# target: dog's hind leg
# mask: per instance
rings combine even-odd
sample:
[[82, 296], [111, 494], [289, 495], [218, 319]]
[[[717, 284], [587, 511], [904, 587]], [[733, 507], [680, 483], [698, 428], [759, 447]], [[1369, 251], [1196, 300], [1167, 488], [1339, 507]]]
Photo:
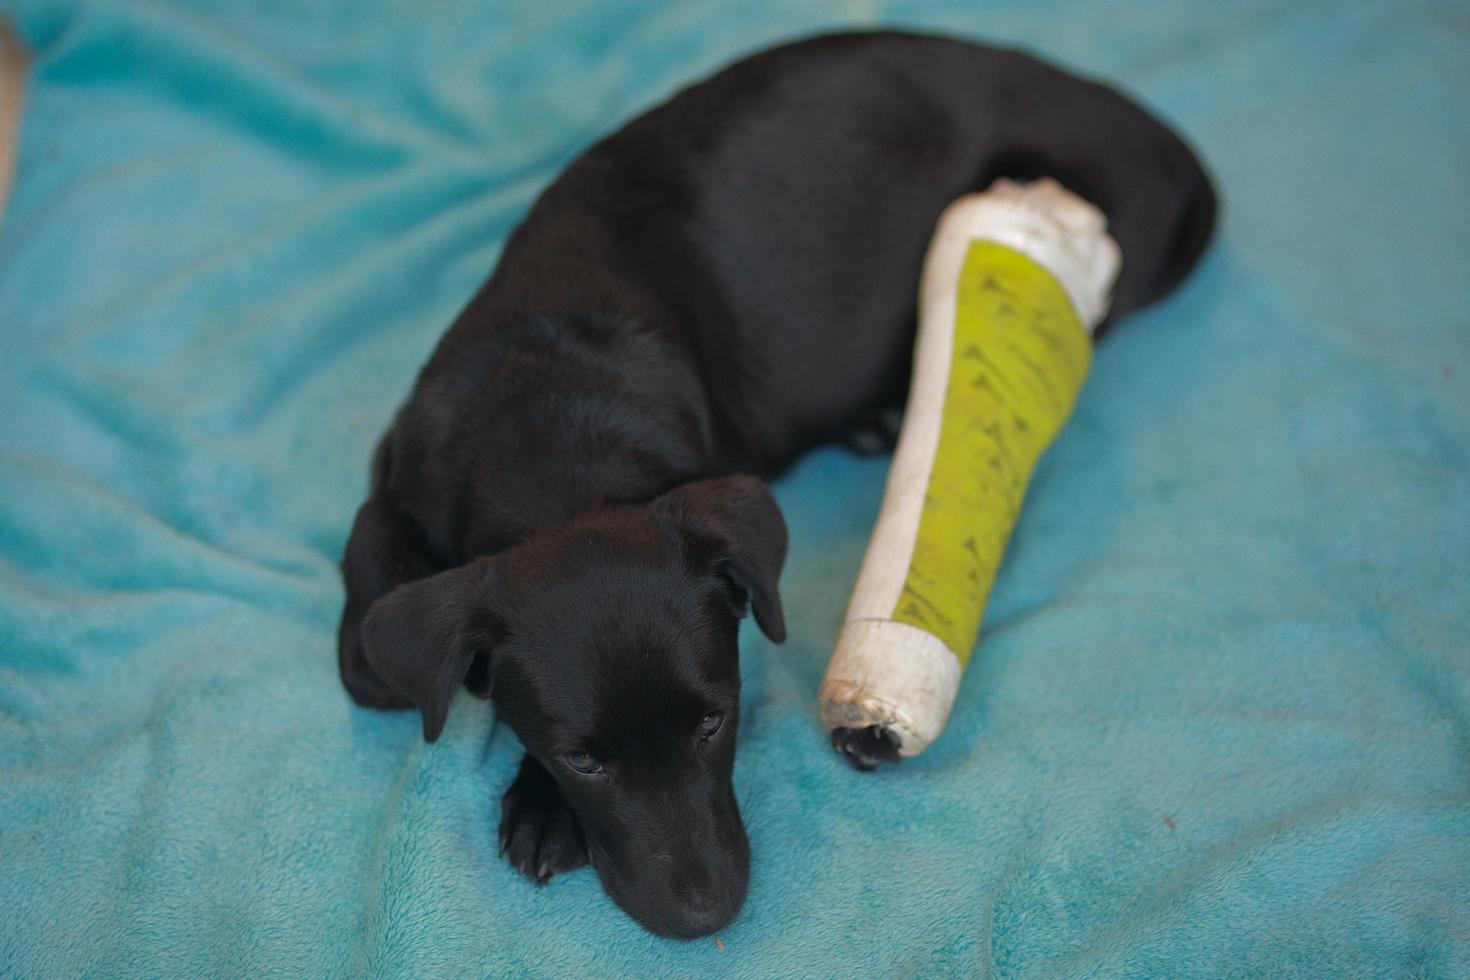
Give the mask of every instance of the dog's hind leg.
[[858, 420], [841, 437], [840, 443], [853, 453], [864, 456], [891, 454], [896, 446], [902, 423], [903, 409], [898, 406], [889, 406], [876, 411]]

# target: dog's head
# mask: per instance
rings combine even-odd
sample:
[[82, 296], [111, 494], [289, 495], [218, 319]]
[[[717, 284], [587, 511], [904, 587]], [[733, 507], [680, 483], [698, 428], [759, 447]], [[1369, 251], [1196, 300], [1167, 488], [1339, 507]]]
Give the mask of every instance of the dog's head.
[[767, 636], [779, 643], [786, 635], [777, 584], [787, 544], [785, 524], [769, 491], [755, 478], [736, 476], [689, 483], [650, 503], [602, 508], [499, 554], [399, 588], [375, 603], [363, 626], [365, 652], [377, 675], [420, 707], [426, 739], [437, 739], [459, 684], [492, 699], [532, 756], [554, 776], [583, 830], [592, 862], [614, 900], [645, 927], [660, 934], [698, 936], [724, 925], [740, 910], [748, 882], [749, 848], [731, 782], [739, 711], [738, 624], [748, 607]]

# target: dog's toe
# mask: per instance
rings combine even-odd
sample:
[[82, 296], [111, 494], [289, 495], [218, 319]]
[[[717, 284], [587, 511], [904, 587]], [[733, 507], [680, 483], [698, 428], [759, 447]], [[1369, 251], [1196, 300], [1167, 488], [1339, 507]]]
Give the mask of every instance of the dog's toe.
[[538, 882], [545, 883], [553, 875], [577, 869], [587, 863], [588, 859], [578, 826], [570, 811], [565, 808], [548, 813], [544, 822], [536, 858], [535, 877]]
[[872, 771], [884, 762], [895, 763], [899, 762], [898, 742], [894, 736], [878, 725], [858, 729], [842, 727], [831, 730], [831, 741], [833, 748], [847, 760], [854, 769], [865, 772]]
[[528, 758], [524, 763], [516, 780], [503, 796], [499, 836], [501, 853], [517, 871], [539, 884], [545, 884], [552, 876], [580, 868], [588, 862], [587, 852], [575, 816], [565, 804], [551, 777], [536, 763]]

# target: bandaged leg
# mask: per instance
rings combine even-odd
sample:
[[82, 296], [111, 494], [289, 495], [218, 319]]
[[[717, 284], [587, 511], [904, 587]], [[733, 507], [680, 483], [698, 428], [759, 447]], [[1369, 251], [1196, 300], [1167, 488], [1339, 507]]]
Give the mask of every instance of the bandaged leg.
[[1091, 363], [1091, 332], [1103, 318], [1121, 259], [1100, 211], [1050, 180], [1022, 186], [1002, 180], [987, 191], [958, 199], [943, 212], [927, 256], [921, 285], [919, 326], [909, 398], [881, 509], [819, 698], [821, 716], [837, 748], [859, 769], [920, 752], [943, 730], [979, 629], [981, 616], [1035, 463], [1067, 418]]

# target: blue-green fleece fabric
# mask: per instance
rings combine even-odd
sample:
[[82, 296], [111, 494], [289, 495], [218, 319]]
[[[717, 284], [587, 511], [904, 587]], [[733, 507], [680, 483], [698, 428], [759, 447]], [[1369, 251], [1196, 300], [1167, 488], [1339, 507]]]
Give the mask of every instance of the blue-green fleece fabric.
[[[15, 185], [0, 231], [0, 976], [1006, 976], [1470, 976], [1470, 43], [1463, 2], [984, 2], [498, 3], [469, 0], [0, 0], [32, 49]], [[333, 636], [344, 593], [336, 569], [374, 444], [439, 335], [493, 265], [507, 233], [560, 166], [619, 121], [746, 52], [822, 29], [919, 27], [1023, 46], [1127, 87], [1190, 136], [1218, 178], [1226, 206], [1218, 244], [1185, 289], [1102, 342], [1077, 412], [1038, 470], [946, 735], [923, 757], [874, 775], [856, 774], [829, 751], [813, 703], [883, 488], [887, 461], [820, 450], [775, 487], [793, 533], [784, 591], [791, 640], [779, 648], [744, 632], [744, 715], [736, 778], [755, 856], [745, 911], [716, 937], [686, 943], [650, 937], [612, 904], [589, 869], [534, 888], [496, 856], [497, 805], [521, 752], [488, 705], [462, 694], [437, 745], [423, 744], [417, 717], [352, 707], [337, 680]]]

